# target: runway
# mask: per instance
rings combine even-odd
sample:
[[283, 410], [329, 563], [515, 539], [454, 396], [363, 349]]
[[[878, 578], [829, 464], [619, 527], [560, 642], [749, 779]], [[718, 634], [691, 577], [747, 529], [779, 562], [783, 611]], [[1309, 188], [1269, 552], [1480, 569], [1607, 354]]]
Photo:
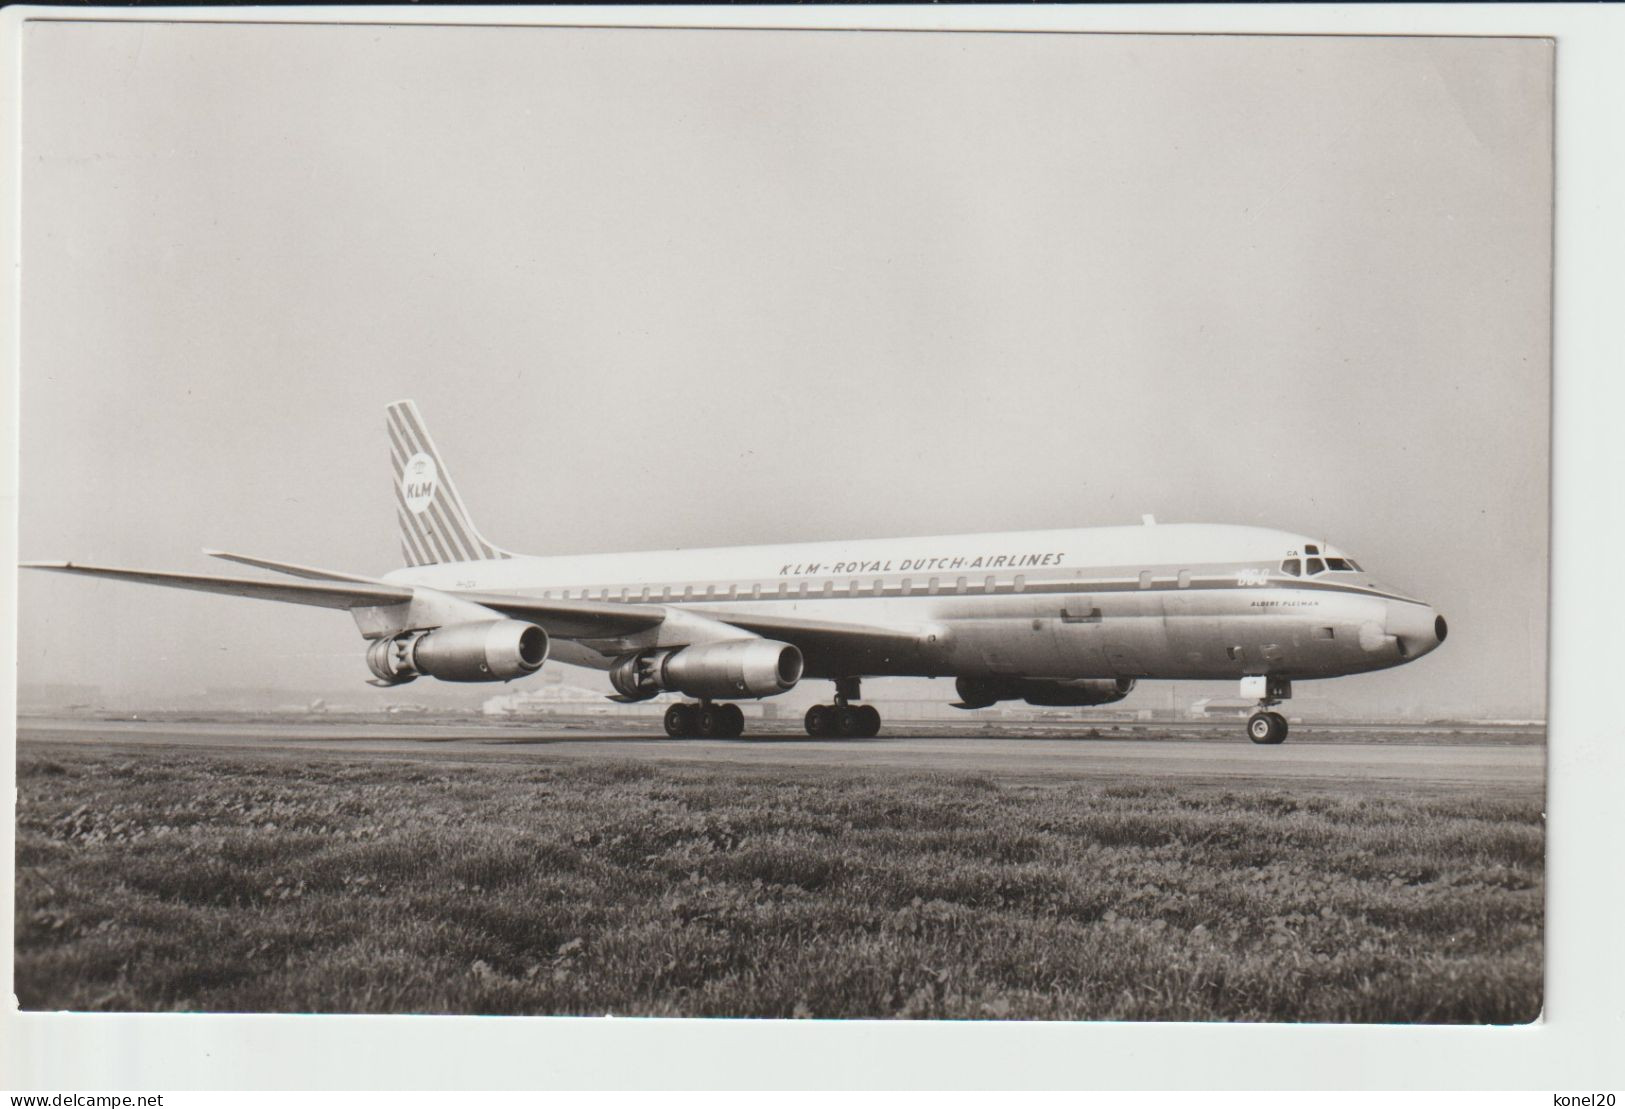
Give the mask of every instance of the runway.
[[1544, 781], [1545, 745], [1527, 732], [1508, 734], [1508, 741], [1455, 741], [1445, 735], [1384, 742], [1350, 728], [1294, 736], [1281, 746], [1259, 747], [1241, 737], [1146, 727], [1110, 736], [1055, 734], [1006, 736], [905, 734], [866, 740], [818, 740], [787, 734], [730, 740], [672, 739], [603, 722], [601, 734], [570, 728], [473, 723], [257, 721], [215, 722], [24, 718], [19, 721], [20, 745], [63, 743], [114, 748], [251, 751], [292, 759], [341, 755], [447, 762], [510, 761], [533, 766], [575, 760], [628, 760], [689, 767], [719, 766], [780, 771], [796, 768], [828, 772], [952, 772], [1031, 782], [1100, 777], [1247, 783], [1380, 782], [1447, 789], [1472, 788], [1499, 792], [1538, 790]]

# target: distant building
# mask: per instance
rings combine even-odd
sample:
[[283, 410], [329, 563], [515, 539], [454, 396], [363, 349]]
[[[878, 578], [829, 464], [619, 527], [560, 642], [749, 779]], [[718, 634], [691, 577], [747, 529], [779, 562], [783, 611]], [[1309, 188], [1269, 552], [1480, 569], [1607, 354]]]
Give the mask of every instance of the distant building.
[[1249, 716], [1257, 707], [1256, 700], [1237, 698], [1202, 698], [1191, 703], [1187, 713], [1194, 718], [1228, 718]]
[[20, 683], [18, 690], [18, 709], [24, 712], [71, 708], [88, 707], [99, 704], [103, 696], [101, 687], [93, 684], [71, 683], [30, 683]]

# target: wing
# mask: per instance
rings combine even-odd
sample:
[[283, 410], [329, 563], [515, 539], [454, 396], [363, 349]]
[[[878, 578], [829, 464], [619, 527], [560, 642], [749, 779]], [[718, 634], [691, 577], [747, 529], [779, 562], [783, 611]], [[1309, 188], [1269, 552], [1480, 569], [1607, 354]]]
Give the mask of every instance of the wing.
[[[553, 636], [569, 639], [619, 636], [644, 630], [659, 625], [664, 617], [663, 609], [657, 606], [592, 601], [546, 600], [517, 595], [454, 591], [444, 592], [511, 617], [540, 624]], [[338, 582], [359, 583], [410, 592], [410, 587], [395, 586], [381, 580], [308, 566], [235, 553], [206, 549], [205, 553], [213, 557], [303, 578]]]
[[373, 578], [235, 553], [205, 548], [203, 552], [211, 557], [308, 579], [342, 582], [353, 582], [389, 586], [386, 582]]
[[840, 677], [852, 675], [918, 672], [921, 657], [935, 637], [932, 631], [823, 621], [787, 616], [711, 612], [704, 614], [709, 618], [757, 635], [794, 644], [803, 652], [808, 677]]
[[[372, 609], [411, 603], [415, 588], [288, 563], [211, 551], [216, 556], [308, 580], [276, 581], [87, 565], [68, 562], [26, 562], [21, 567], [161, 586], [345, 610]], [[805, 657], [808, 675], [823, 677], [900, 672], [916, 669], [929, 635], [919, 631], [823, 621], [785, 616], [708, 611], [685, 616], [796, 645]], [[541, 624], [550, 634], [565, 639], [610, 639], [651, 629], [666, 621], [664, 606], [606, 601], [540, 599], [521, 595], [456, 591], [449, 595], [511, 617]]]
[[24, 562], [21, 567], [200, 591], [345, 610], [407, 603], [414, 597], [411, 589], [379, 583], [353, 582], [284, 582], [85, 565], [68, 562]]

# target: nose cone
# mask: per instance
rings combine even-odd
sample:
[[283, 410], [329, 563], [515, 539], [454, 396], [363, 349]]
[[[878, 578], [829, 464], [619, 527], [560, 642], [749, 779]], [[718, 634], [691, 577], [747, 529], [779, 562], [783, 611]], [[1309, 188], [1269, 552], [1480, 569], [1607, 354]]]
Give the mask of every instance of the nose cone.
[[1396, 638], [1400, 655], [1407, 660], [1417, 658], [1437, 648], [1446, 638], [1448, 631], [1446, 620], [1430, 606], [1418, 603], [1389, 602], [1386, 623], [1387, 634]]

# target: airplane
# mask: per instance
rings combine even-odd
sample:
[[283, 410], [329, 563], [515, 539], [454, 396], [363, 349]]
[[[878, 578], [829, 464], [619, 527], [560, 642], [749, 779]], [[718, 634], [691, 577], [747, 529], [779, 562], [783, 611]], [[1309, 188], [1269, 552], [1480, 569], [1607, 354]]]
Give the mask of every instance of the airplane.
[[216, 550], [210, 556], [282, 575], [288, 580], [215, 576], [56, 562], [26, 562], [22, 567], [346, 610], [363, 636], [373, 684], [392, 688], [425, 676], [449, 682], [507, 682], [534, 674], [549, 660], [607, 671], [616, 702], [633, 703], [675, 692], [663, 724], [672, 737], [733, 738], [744, 732], [740, 701], [782, 695], [807, 680], [832, 681], [834, 698], [805, 712], [804, 729], [814, 737], [869, 738], [880, 732], [881, 714], [860, 696], [863, 678], [953, 677], [961, 710], [1018, 700], [1037, 706], [1089, 707], [1122, 701], [1141, 679], [1237, 680], [1242, 698], [1257, 701], [1245, 732], [1255, 744], [1282, 744], [1289, 724], [1275, 708], [1291, 696], [1293, 682], [1374, 671], [1413, 662], [1444, 642], [1448, 624], [1430, 605], [1377, 583], [1351, 556], [1321, 540], [1260, 527], [1144, 522], [1135, 526], [542, 557], [518, 555], [490, 543], [474, 525], [413, 401], [404, 399], [386, 406], [402, 567], [375, 578]]

